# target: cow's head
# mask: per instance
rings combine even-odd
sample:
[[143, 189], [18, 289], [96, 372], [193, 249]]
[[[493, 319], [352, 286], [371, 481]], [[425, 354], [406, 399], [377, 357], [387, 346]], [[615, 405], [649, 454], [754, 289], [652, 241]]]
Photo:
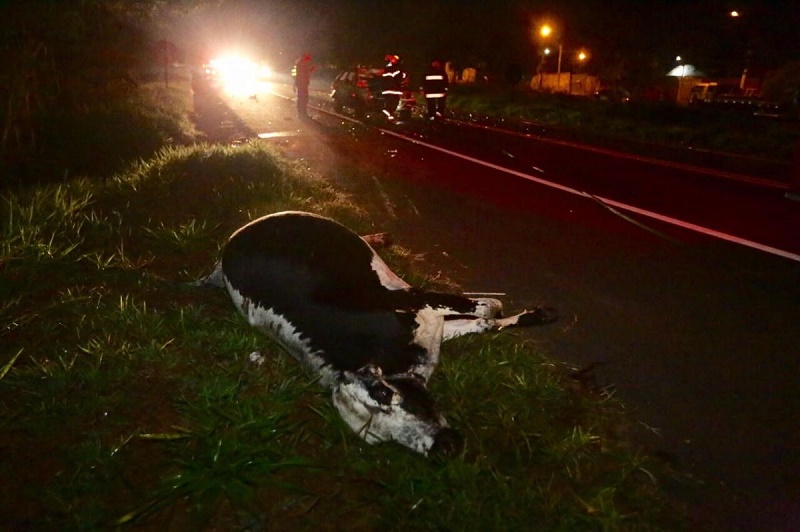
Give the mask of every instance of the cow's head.
[[383, 377], [380, 367], [369, 365], [356, 372], [343, 372], [342, 378], [333, 390], [333, 401], [344, 421], [368, 443], [394, 441], [423, 454], [450, 454], [458, 452], [463, 448], [463, 439], [458, 432], [448, 427], [446, 421], [439, 411], [422, 378], [412, 374]]

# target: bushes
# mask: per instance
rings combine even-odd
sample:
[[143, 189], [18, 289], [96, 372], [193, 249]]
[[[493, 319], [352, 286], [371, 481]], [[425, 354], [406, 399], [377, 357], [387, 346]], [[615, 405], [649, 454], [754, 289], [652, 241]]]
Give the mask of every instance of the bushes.
[[590, 99], [532, 92], [525, 90], [500, 90], [478, 86], [472, 87], [453, 87], [448, 104], [456, 113], [461, 112], [480, 117], [520, 119], [553, 128], [563, 128], [578, 136], [594, 139], [615, 139], [652, 142], [786, 161], [790, 160], [799, 136], [796, 123], [768, 119], [732, 111], [691, 109], [676, 106], [666, 102], [651, 102], [635, 101], [623, 103], [598, 102]]
[[[272, 147], [256, 142], [235, 147], [199, 145], [166, 149], [102, 183], [83, 178], [8, 194], [0, 209], [0, 308], [5, 354], [0, 356], [0, 448], [9, 459], [0, 464], [5, 483], [0, 483], [0, 528], [94, 530], [124, 525], [155, 530], [327, 529], [544, 530], [680, 530], [683, 512], [662, 490], [661, 481], [682, 482], [660, 459], [642, 455], [624, 440], [625, 410], [612, 396], [586, 389], [517, 332], [459, 338], [443, 346], [448, 355], [430, 384], [451, 422], [467, 436], [467, 452], [446, 461], [428, 460], [394, 444], [370, 446], [355, 436], [341, 420], [325, 391], [288, 354], [240, 320], [222, 291], [201, 290], [186, 283], [209, 271], [218, 255], [218, 247], [236, 227], [258, 215], [282, 209], [303, 209], [331, 216], [358, 230], [370, 226], [361, 208], [299, 162], [286, 159]], [[389, 263], [404, 262], [404, 250], [392, 248]], [[256, 351], [264, 358], [258, 365], [249, 358]]]
[[25, 186], [33, 184], [59, 181], [75, 176], [97, 177], [110, 175], [123, 170], [129, 162], [151, 157], [163, 146], [193, 140], [194, 127], [186, 118], [186, 103], [181, 95], [190, 94], [187, 77], [173, 81], [172, 89], [156, 83], [140, 86], [126, 94], [99, 100], [96, 104], [75, 108], [58, 109], [37, 114], [34, 121], [39, 124], [35, 151], [28, 153], [16, 153], [14, 157], [5, 157], [0, 168], [5, 182], [0, 179], [0, 186]]

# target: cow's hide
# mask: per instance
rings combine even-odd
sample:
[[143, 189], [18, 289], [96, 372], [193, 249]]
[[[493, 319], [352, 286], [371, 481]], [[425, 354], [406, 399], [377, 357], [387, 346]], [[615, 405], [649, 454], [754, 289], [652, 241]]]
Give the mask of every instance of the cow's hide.
[[556, 320], [556, 311], [543, 307], [504, 318], [500, 301], [490, 298], [470, 298], [459, 295], [423, 291], [414, 288], [394, 274], [366, 241], [334, 220], [303, 212], [283, 212], [259, 218], [236, 231], [227, 242], [214, 272], [203, 282], [225, 288], [246, 322], [273, 338], [304, 366], [320, 376], [320, 382], [332, 390], [334, 404], [347, 424], [367, 442], [395, 441], [421, 453], [459, 450], [462, 438], [448, 426], [427, 389], [427, 383], [438, 362], [442, 341], [464, 334], [479, 333], [511, 326], [542, 325]]

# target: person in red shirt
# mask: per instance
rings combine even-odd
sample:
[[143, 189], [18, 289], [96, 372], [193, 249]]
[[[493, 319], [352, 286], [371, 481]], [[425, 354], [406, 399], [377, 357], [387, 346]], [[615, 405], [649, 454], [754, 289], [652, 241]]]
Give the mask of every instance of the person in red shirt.
[[309, 89], [311, 74], [316, 70], [316, 66], [312, 64], [312, 58], [310, 54], [306, 53], [297, 60], [292, 70], [296, 95], [297, 113], [298, 118], [303, 119], [308, 118], [307, 110], [307, 106], [309, 98]]

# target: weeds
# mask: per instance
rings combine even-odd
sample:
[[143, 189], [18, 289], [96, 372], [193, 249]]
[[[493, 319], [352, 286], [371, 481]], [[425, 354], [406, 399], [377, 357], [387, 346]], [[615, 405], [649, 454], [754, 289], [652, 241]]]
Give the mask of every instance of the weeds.
[[115, 524], [119, 525], [142, 520], [162, 509], [178, 504], [188, 504], [192, 515], [191, 519], [194, 525], [205, 525], [221, 503], [225, 502], [258, 520], [259, 514], [255, 501], [259, 488], [267, 484], [277, 484], [283, 489], [295, 489], [290, 482], [283, 481], [275, 473], [299, 467], [309, 467], [311, 460], [295, 455], [286, 442], [292, 439], [286, 437], [300, 429], [287, 421], [286, 406], [274, 401], [267, 410], [261, 403], [255, 407], [254, 401], [240, 398], [238, 386], [232, 381], [213, 380], [204, 386], [196, 400], [183, 400], [179, 406], [193, 429], [180, 429], [176, 432], [157, 434], [140, 434], [139, 439], [162, 443], [166, 447], [167, 465], [173, 472], [162, 478], [155, 490], [153, 497], [142, 506], [120, 517]]
[[[189, 276], [210, 268], [224, 234], [245, 221], [240, 209], [263, 213], [280, 208], [307, 208], [306, 198], [315, 197], [319, 210], [345, 208], [342, 197], [306, 176], [290, 172], [273, 153], [253, 145], [233, 152], [200, 147], [163, 152], [158, 159], [104, 184], [90, 185], [85, 181], [39, 187], [4, 197], [0, 246], [2, 270], [2, 342], [3, 421], [0, 448], [25, 448], [54, 457], [50, 467], [27, 469], [25, 459], [1, 464], [3, 476], [29, 486], [52, 486], [27, 495], [33, 504], [20, 506], [4, 523], [23, 526], [48, 522], [82, 528], [145, 519], [158, 510], [188, 501], [202, 521], [225, 499], [228, 507], [244, 508], [266, 481], [288, 488], [291, 483], [272, 474], [311, 463], [292, 447], [302, 441], [300, 422], [286, 417], [304, 388], [294, 377], [268, 371], [243, 371], [240, 361], [264, 344], [232, 316], [225, 302], [209, 309], [201, 303], [210, 296], [161, 281], [154, 254], [175, 256]], [[151, 455], [131, 458], [127, 453], [146, 440], [130, 435], [168, 433], [175, 426], [187, 427], [182, 441], [150, 442], [164, 447]], [[147, 510], [135, 510], [122, 520], [123, 509], [136, 499], [146, 500]], [[208, 215], [207, 205], [216, 201], [226, 227]], [[222, 188], [240, 183], [246, 192], [226, 198]], [[162, 471], [145, 480], [136, 476], [143, 466]], [[175, 276], [179, 269], [171, 262], [163, 265], [165, 275]], [[4, 507], [11, 507], [15, 495], [3, 490]], [[204, 258], [193, 267], [189, 256], [200, 253]], [[162, 209], [152, 209], [156, 201], [171, 204]]]
[[[635, 101], [623, 103], [596, 102], [592, 100], [517, 90], [498, 90], [475, 87], [455, 87], [450, 92], [448, 105], [456, 112], [471, 116], [529, 121], [556, 131], [560, 129], [570, 131], [572, 135], [592, 141], [617, 140], [629, 140], [688, 148], [710, 150], [782, 161], [791, 161], [799, 137], [796, 124], [729, 112], [705, 111], [678, 107], [670, 103]], [[751, 134], [755, 128], [759, 131], [758, 135]]]
[[144, 226], [143, 231], [154, 240], [163, 244], [168, 248], [185, 252], [192, 249], [202, 242], [207, 240], [214, 235], [219, 223], [210, 228], [208, 222], [204, 220], [199, 222], [195, 218], [180, 224], [176, 228], [166, 227], [164, 223], [160, 222], [156, 228], [152, 229]]
[[35, 190], [23, 203], [20, 198], [12, 195], [4, 199], [2, 235], [2, 247], [0, 251], [5, 262], [23, 256], [28, 256], [35, 260], [50, 259], [55, 260], [69, 256], [79, 245], [82, 219], [79, 213], [91, 203], [91, 192], [85, 191], [75, 194], [62, 185]]
[[[628, 446], [615, 429], [624, 423], [623, 408], [614, 400], [571, 389], [560, 368], [508, 331], [490, 338], [462, 338], [444, 345], [443, 365], [430, 384], [451, 424], [467, 436], [465, 454], [447, 461], [430, 460], [393, 445], [369, 446], [354, 436], [341, 420], [324, 391], [286, 354], [242, 323], [222, 293], [187, 287], [184, 283], [209, 270], [226, 235], [249, 219], [280, 209], [303, 209], [331, 215], [357, 228], [366, 222], [347, 198], [261, 145], [169, 148], [100, 184], [82, 180], [39, 187], [4, 197], [0, 235], [0, 438], [2, 486], [0, 527], [12, 529], [88, 529], [141, 526], [157, 529], [367, 528], [412, 529], [628, 529], [680, 527], [679, 511], [659, 490], [659, 480], [672, 475], [664, 465]], [[421, 277], [418, 256], [397, 248], [384, 256], [416, 284], [441, 287], [446, 281]]]
[[16, 354], [12, 356], [10, 360], [4, 364], [3, 368], [0, 371], [0, 380], [2, 380], [11, 369], [23, 351], [21, 348]]

